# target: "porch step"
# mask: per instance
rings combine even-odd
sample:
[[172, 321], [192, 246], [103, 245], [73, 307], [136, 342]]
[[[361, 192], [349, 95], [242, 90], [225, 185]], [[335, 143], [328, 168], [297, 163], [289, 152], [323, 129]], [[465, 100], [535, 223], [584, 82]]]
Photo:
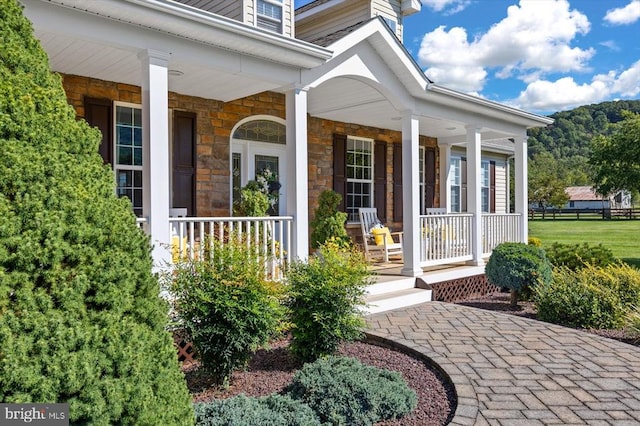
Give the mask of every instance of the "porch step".
[[381, 276], [376, 276], [376, 283], [367, 287], [367, 295], [373, 296], [405, 289], [411, 289], [416, 287], [416, 277]]
[[431, 301], [432, 291], [418, 288], [410, 288], [368, 297], [366, 301], [368, 305], [365, 309], [365, 314], [373, 314], [386, 311], [415, 305]]
[[364, 310], [366, 315], [377, 313], [399, 308], [411, 306], [431, 301], [432, 291], [415, 287], [416, 282], [416, 278], [405, 278], [391, 281], [381, 282], [369, 287], [368, 286], [369, 293], [366, 299], [367, 306]]

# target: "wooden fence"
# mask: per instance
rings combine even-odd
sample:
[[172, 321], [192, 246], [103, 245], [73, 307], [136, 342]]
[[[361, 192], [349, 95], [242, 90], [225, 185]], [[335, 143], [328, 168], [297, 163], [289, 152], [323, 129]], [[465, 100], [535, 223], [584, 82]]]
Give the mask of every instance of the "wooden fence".
[[640, 208], [625, 208], [617, 209], [604, 208], [600, 209], [563, 209], [529, 210], [529, 220], [542, 219], [549, 219], [553, 220], [558, 219], [640, 219]]

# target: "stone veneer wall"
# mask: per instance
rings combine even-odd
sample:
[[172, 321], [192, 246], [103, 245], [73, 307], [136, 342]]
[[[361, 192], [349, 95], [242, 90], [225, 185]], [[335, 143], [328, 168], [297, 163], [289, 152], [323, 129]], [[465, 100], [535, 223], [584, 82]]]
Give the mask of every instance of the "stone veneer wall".
[[[267, 92], [229, 102], [223, 102], [169, 92], [169, 105], [171, 109], [197, 113], [197, 216], [230, 216], [230, 134], [236, 123], [245, 118], [255, 115], [271, 115], [285, 119], [285, 96], [279, 93]], [[387, 150], [387, 218], [393, 219], [393, 144], [401, 143], [401, 132], [375, 128], [309, 117], [308, 125], [309, 177], [309, 220], [313, 217], [319, 195], [322, 191], [333, 187], [333, 134], [338, 133], [380, 140], [388, 143]], [[84, 117], [84, 96], [141, 104], [141, 88], [136, 86], [72, 75], [63, 75], [63, 83], [69, 102], [75, 109], [78, 117]], [[435, 138], [420, 136], [421, 145], [437, 147]], [[401, 228], [401, 223], [390, 223], [395, 229]], [[440, 188], [436, 184], [436, 205]], [[359, 226], [352, 230], [354, 234], [359, 233]]]

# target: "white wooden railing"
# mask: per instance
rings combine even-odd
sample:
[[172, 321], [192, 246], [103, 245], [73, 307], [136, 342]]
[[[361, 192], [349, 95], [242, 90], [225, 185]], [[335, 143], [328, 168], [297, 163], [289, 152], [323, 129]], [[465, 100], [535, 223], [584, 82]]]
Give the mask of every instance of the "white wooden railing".
[[265, 274], [268, 279], [278, 280], [282, 279], [291, 249], [292, 226], [293, 218], [289, 216], [274, 216], [272, 217], [178, 217], [169, 219], [172, 237], [172, 259], [175, 263], [180, 259], [203, 259], [206, 254], [210, 253], [215, 241], [223, 244], [234, 238], [246, 244], [251, 249], [265, 262]]
[[424, 215], [420, 216], [420, 260], [421, 266], [429, 266], [469, 260], [473, 259], [472, 246], [472, 214], [439, 214], [435, 215]]
[[497, 245], [504, 242], [518, 242], [521, 234], [521, 215], [517, 213], [515, 214], [482, 214], [482, 247], [484, 256], [488, 256]]

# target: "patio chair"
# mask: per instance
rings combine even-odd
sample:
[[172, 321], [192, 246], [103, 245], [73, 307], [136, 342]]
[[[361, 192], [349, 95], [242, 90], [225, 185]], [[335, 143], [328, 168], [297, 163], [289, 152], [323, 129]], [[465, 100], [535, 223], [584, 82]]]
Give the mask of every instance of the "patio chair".
[[388, 264], [390, 256], [398, 257], [402, 258], [403, 252], [403, 232], [390, 232], [389, 227], [383, 226], [378, 217], [376, 208], [359, 208], [359, 215], [362, 233], [364, 251], [367, 260], [372, 261], [375, 259], [379, 259]]

